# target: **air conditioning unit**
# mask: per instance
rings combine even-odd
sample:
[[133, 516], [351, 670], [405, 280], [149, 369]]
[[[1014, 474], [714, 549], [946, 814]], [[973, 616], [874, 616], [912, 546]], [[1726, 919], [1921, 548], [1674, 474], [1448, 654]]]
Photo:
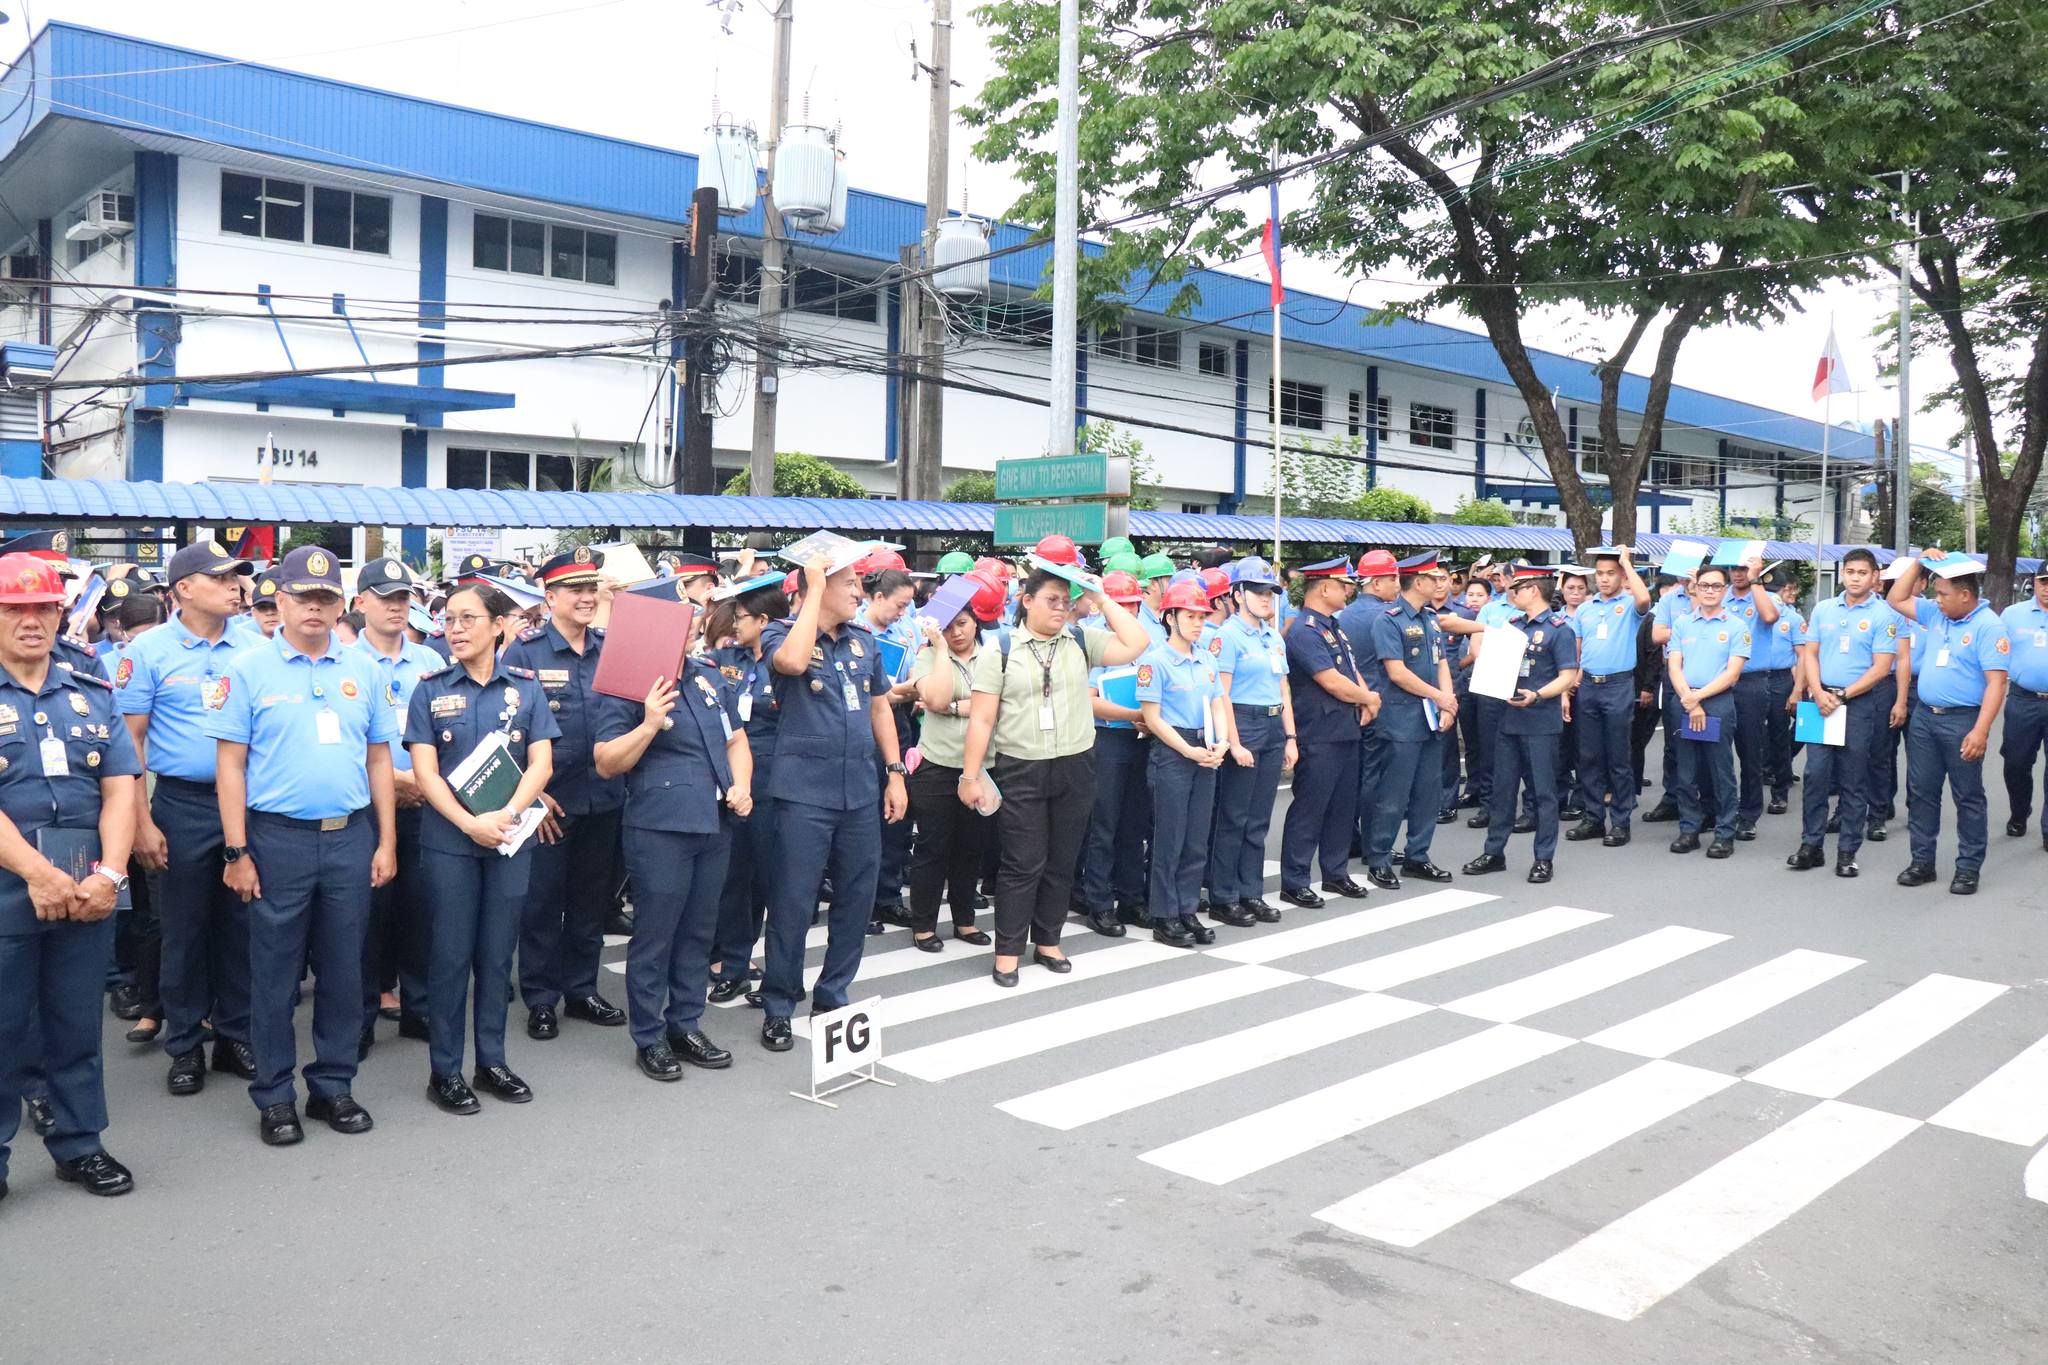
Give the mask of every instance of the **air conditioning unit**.
[[112, 190], [101, 190], [90, 196], [83, 207], [80, 219], [66, 230], [66, 238], [73, 241], [112, 236], [125, 236], [134, 230], [134, 199], [132, 195]]

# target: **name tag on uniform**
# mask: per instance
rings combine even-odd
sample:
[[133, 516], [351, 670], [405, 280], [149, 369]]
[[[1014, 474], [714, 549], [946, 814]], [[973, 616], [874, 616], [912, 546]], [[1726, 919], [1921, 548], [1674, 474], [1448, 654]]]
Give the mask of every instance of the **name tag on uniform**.
[[753, 708], [753, 693], [749, 690], [738, 697], [736, 707], [739, 717], [743, 724], [750, 722]]
[[2033, 633], [2033, 647], [2038, 648], [2048, 648], [2048, 631], [2038, 630]]
[[1838, 653], [1845, 655], [1851, 652], [1851, 638], [1845, 634], [1839, 637]]
[[316, 714], [316, 734], [318, 742], [324, 745], [336, 745], [342, 742], [341, 728], [338, 713], [328, 708], [324, 708]]
[[730, 721], [722, 707], [717, 712], [721, 725], [724, 739], [730, 742], [733, 733]]
[[1603, 621], [1597, 624], [1595, 638], [1599, 640], [1605, 640], [1609, 638], [1609, 627], [1607, 622]]
[[43, 775], [47, 778], [68, 777], [70, 773], [67, 748], [63, 740], [53, 734], [47, 734], [39, 743]]
[[1050, 732], [1056, 729], [1055, 713], [1053, 705], [1049, 700], [1041, 703], [1039, 710], [1039, 729], [1043, 732]]
[[1935, 666], [1940, 667], [1945, 667], [1950, 665], [1950, 651], [1945, 647], [1938, 652], [1934, 661]]
[[1283, 651], [1275, 650], [1270, 656], [1270, 664], [1272, 673], [1277, 676], [1285, 676], [1288, 671], [1287, 661]]

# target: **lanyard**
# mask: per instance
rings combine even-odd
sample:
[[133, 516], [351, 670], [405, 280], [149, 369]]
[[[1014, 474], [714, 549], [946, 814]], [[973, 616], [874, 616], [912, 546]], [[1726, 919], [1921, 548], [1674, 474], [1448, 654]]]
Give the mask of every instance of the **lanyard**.
[[[1058, 654], [1059, 640], [1057, 637], [1051, 641], [1026, 640], [1026, 647], [1034, 661], [1040, 666], [1042, 673], [1041, 700], [1049, 702], [1052, 697], [1052, 674], [1051, 667]], [[1043, 644], [1045, 652], [1040, 652]]]

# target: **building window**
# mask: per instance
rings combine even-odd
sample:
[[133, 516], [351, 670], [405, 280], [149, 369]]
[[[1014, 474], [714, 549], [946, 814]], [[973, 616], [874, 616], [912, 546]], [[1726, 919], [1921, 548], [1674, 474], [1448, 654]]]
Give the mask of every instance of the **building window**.
[[1179, 369], [1181, 362], [1181, 336], [1177, 329], [1134, 325], [1127, 328], [1130, 347], [1129, 359], [1135, 363], [1152, 367]]
[[452, 489], [486, 489], [500, 491], [591, 492], [599, 460], [593, 457], [552, 455], [513, 451], [449, 447], [446, 458], [445, 486]]
[[1657, 452], [1651, 456], [1648, 481], [1654, 485], [1675, 488], [1712, 488], [1717, 486], [1715, 465], [1711, 459], [1693, 459]]
[[[1283, 379], [1280, 385], [1280, 422], [1284, 426], [1307, 430], [1322, 430], [1325, 411], [1325, 386]], [[1267, 385], [1268, 422], [1272, 422], [1271, 386]]]
[[1409, 439], [1412, 444], [1419, 447], [1449, 451], [1454, 449], [1457, 418], [1456, 410], [1425, 403], [1411, 402]]
[[1391, 440], [1391, 400], [1389, 396], [1382, 394], [1372, 398], [1367, 405], [1370, 428], [1377, 440], [1383, 442]]
[[798, 311], [874, 324], [879, 318], [878, 292], [864, 281], [813, 268], [801, 268], [794, 272], [791, 307]]
[[309, 219], [312, 245], [377, 254], [390, 253], [392, 201], [389, 197], [316, 186], [309, 191], [304, 183], [223, 171], [221, 178], [220, 221], [224, 233], [292, 242], [307, 243]]
[[1598, 475], [1602, 473], [1601, 464], [1603, 451], [1602, 442], [1597, 438], [1582, 437], [1578, 444], [1578, 468], [1581, 475]]
[[1213, 377], [1229, 377], [1231, 373], [1231, 360], [1229, 347], [1220, 343], [1203, 342], [1198, 344], [1198, 370], [1201, 375]]
[[1347, 396], [1347, 436], [1354, 438], [1361, 436], [1362, 422], [1363, 395], [1357, 391], [1350, 391]]
[[760, 298], [762, 272], [760, 260], [752, 257], [734, 254], [721, 257], [718, 266], [718, 294], [720, 301], [730, 301], [750, 305], [758, 305]]
[[992, 303], [986, 306], [983, 318], [983, 331], [992, 339], [1035, 348], [1049, 348], [1052, 341], [1052, 312], [1046, 305], [1031, 301]]
[[1180, 507], [1181, 513], [1192, 514], [1207, 514], [1213, 510], [1209, 505], [1197, 502], [1181, 502]]
[[606, 286], [617, 284], [617, 234], [478, 213], [473, 217], [473, 266], [478, 269], [542, 276]]

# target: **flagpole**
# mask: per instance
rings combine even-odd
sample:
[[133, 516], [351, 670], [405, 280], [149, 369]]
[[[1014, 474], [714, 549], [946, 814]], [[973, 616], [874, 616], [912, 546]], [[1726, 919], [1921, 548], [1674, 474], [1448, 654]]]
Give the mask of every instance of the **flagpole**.
[[[1281, 389], [1282, 385], [1282, 292], [1280, 256], [1281, 248], [1277, 187], [1269, 187], [1269, 231], [1272, 240], [1271, 285], [1273, 352], [1273, 376], [1272, 413], [1274, 513], [1272, 562], [1276, 567], [1281, 563], [1283, 466]], [[1276, 147], [1270, 152], [1270, 163], [1277, 169], [1278, 156]]]
[[[1828, 480], [1830, 445], [1832, 424], [1831, 417], [1833, 381], [1831, 375], [1829, 379], [1828, 390], [1824, 397], [1824, 419], [1820, 474], [1819, 507], [1816, 518], [1814, 569], [1816, 601], [1819, 597], [1822, 558], [1821, 552], [1828, 509]], [[1829, 334], [1832, 338], [1832, 321]]]

